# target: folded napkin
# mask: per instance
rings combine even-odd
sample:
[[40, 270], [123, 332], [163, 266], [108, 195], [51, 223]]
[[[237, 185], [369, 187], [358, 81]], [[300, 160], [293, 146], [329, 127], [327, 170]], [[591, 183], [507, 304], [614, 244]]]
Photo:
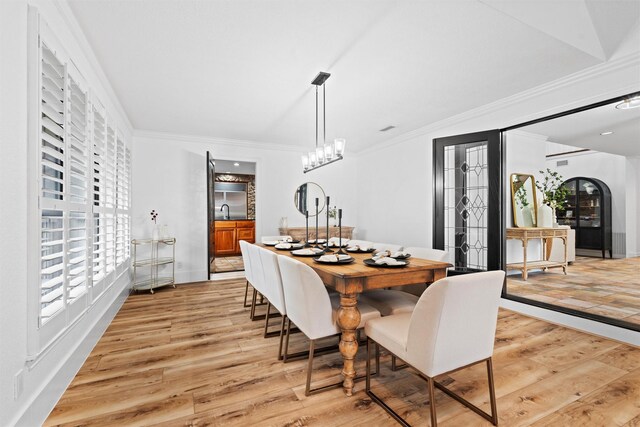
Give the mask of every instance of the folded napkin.
[[375, 253], [372, 258], [375, 260], [382, 258], [389, 257], [391, 257], [392, 253], [388, 250], [384, 250]]
[[319, 253], [323, 251], [321, 249], [309, 248], [307, 249], [301, 249], [293, 251], [292, 253], [296, 255], [314, 255]]
[[370, 247], [362, 247], [359, 245], [353, 245], [355, 246], [350, 246], [345, 250], [353, 252], [362, 251], [367, 251], [371, 249]]
[[328, 255], [324, 255], [318, 258], [319, 261], [326, 262], [337, 262], [341, 260], [346, 260], [352, 258], [348, 255], [340, 254], [330, 254]]
[[375, 263], [379, 265], [405, 265], [406, 263], [407, 262], [401, 261], [399, 261], [393, 258], [389, 257], [383, 257], [378, 259], [377, 260], [376, 258]]
[[279, 243], [279, 241], [264, 241], [263, 243], [266, 245], [275, 245]]
[[283, 242], [276, 245], [274, 246], [278, 249], [291, 249], [293, 245], [291, 243], [287, 243]]
[[410, 255], [410, 254], [404, 251], [397, 251], [390, 255], [392, 258], [396, 258], [400, 257], [405, 258]]

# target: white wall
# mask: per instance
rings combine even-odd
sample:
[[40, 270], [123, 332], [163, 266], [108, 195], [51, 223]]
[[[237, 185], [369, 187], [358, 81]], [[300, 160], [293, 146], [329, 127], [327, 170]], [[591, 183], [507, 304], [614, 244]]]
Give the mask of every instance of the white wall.
[[[546, 138], [516, 130], [506, 132], [506, 143], [505, 178], [506, 182], [505, 197], [506, 223], [507, 227], [513, 227], [513, 218], [511, 198], [511, 191], [509, 183], [510, 175], [514, 173], [529, 174], [534, 176], [537, 182], [541, 177], [539, 171], [545, 169], [546, 155]], [[511, 239], [506, 241], [506, 251], [507, 263], [515, 263], [523, 261], [522, 241]], [[541, 241], [536, 239], [529, 242], [527, 247], [528, 261], [541, 259], [542, 252]], [[540, 192], [535, 188], [537, 204], [540, 204], [542, 200]]]
[[626, 253], [627, 257], [640, 257], [640, 222], [638, 218], [640, 211], [640, 157], [626, 159], [626, 201], [626, 232], [627, 236], [626, 241]]
[[[29, 334], [29, 302], [27, 297], [30, 284], [27, 260], [40, 252], [38, 248], [28, 246], [27, 235], [29, 212], [27, 203], [38, 195], [28, 193], [27, 163], [31, 160], [27, 156], [28, 136], [28, 94], [27, 90], [28, 60], [27, 49], [29, 5], [37, 7], [41, 16], [58, 37], [60, 42], [71, 56], [80, 71], [110, 111], [114, 112], [124, 134], [131, 134], [128, 121], [112, 92], [84, 39], [69, 31], [68, 16], [63, 12], [66, 6], [43, 0], [0, 1], [0, 44], [2, 55], [0, 62], [0, 146], [3, 158], [0, 176], [4, 185], [0, 186], [0, 232], [3, 237], [0, 248], [0, 425], [40, 425], [77, 371], [108, 321], [126, 294], [129, 280], [126, 274], [55, 344], [36, 357], [35, 361], [27, 363]], [[14, 399], [14, 381], [19, 372], [22, 376], [22, 391]]]
[[[152, 208], [159, 212], [158, 222], [169, 226], [170, 233], [176, 238], [176, 278], [179, 283], [208, 280], [207, 258], [206, 175], [206, 150], [210, 151], [215, 159], [256, 162], [256, 236], [277, 234], [281, 217], [287, 217], [289, 226], [304, 226], [304, 218], [294, 207], [293, 199], [296, 188], [303, 183], [309, 181], [318, 183], [331, 198], [331, 204], [343, 209], [343, 225], [354, 225], [358, 207], [356, 200], [357, 189], [353, 184], [357, 176], [357, 168], [354, 156], [349, 154], [343, 160], [306, 174], [302, 173], [301, 151], [283, 147], [269, 148], [257, 143], [140, 132], [134, 139], [132, 159], [133, 163], [133, 225], [132, 234], [134, 238], [142, 238], [150, 235], [152, 225], [149, 214]], [[326, 219], [322, 218], [320, 224], [326, 223]], [[315, 226], [315, 222], [311, 219], [309, 224]]]

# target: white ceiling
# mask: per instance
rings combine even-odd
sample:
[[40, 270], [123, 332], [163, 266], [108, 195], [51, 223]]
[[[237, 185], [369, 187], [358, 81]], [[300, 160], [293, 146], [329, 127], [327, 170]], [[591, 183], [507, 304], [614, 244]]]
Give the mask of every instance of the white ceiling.
[[[640, 108], [622, 110], [614, 108], [617, 102], [593, 109], [524, 127], [517, 129], [521, 131], [545, 136], [552, 142], [614, 154], [630, 156], [640, 156]], [[615, 133], [608, 135], [602, 135], [600, 133], [612, 131]]]
[[[215, 169], [216, 173], [227, 173], [236, 174], [255, 175], [255, 162], [233, 161], [215, 159]], [[236, 163], [239, 166], [235, 166]]]
[[[285, 144], [310, 148], [314, 143], [314, 88], [310, 83], [320, 70], [332, 73], [327, 83], [327, 139], [346, 137], [349, 150], [356, 151], [384, 140], [570, 74], [640, 48], [640, 1], [608, 0], [507, 1], [491, 0], [424, 1], [264, 0], [155, 1], [147, 0], [68, 1], [135, 129]], [[393, 124], [397, 128], [383, 133], [378, 130]]]

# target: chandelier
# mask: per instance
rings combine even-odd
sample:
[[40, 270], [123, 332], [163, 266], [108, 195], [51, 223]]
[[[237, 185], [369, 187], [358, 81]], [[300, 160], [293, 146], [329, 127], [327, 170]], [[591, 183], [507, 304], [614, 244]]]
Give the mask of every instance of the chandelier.
[[[324, 72], [320, 72], [311, 83], [316, 86], [315, 103], [316, 101], [316, 138], [315, 149], [302, 155], [303, 172], [306, 173], [339, 160], [343, 159], [344, 149], [345, 151], [346, 140], [342, 138], [337, 138], [332, 142], [326, 142], [326, 88], [325, 83], [331, 74]], [[322, 86], [323, 94], [323, 145], [318, 145], [318, 94], [320, 85]]]

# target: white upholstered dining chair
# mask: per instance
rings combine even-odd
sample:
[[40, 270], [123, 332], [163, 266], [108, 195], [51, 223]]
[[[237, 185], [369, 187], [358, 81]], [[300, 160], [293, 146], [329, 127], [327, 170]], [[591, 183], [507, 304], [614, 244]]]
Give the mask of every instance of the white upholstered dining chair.
[[[286, 306], [285, 302], [281, 276], [278, 261], [278, 255], [270, 250], [258, 247], [258, 251], [261, 259], [265, 282], [264, 295], [267, 300], [267, 308], [265, 317], [264, 338], [280, 335], [280, 342], [278, 354], [278, 359], [282, 359], [282, 348], [284, 333], [284, 326], [286, 315]], [[282, 317], [281, 323], [279, 331], [268, 332], [271, 307], [278, 311]]]
[[[365, 327], [367, 337], [367, 370], [366, 393], [402, 425], [408, 425], [399, 415], [371, 391], [370, 351], [372, 344], [379, 345], [401, 358], [417, 371], [420, 377], [426, 379], [428, 385], [431, 417], [431, 425], [436, 427], [437, 421], [434, 389], [437, 388], [496, 425], [498, 421], [493, 377], [492, 358], [500, 297], [505, 275], [504, 271], [491, 271], [457, 276], [442, 279], [429, 286], [420, 298], [413, 312], [369, 320]], [[471, 366], [478, 363], [486, 363], [490, 398], [491, 414], [485, 412], [436, 381], [435, 377]]]
[[239, 243], [241, 251], [245, 273], [246, 282], [244, 300], [243, 306], [248, 307], [252, 305], [247, 302], [248, 293], [249, 285], [253, 287], [252, 282], [252, 276], [251, 261], [249, 255], [249, 250], [247, 246], [251, 244], [244, 240], [240, 240]]
[[[291, 321], [310, 339], [305, 395], [309, 395], [321, 391], [342, 386], [342, 381], [332, 384], [311, 389], [311, 378], [316, 340], [336, 335], [341, 332], [337, 322], [337, 311], [339, 307], [339, 297], [330, 297], [321, 279], [315, 271], [300, 261], [284, 256], [277, 256], [281, 274], [287, 315], [287, 332], [284, 352], [285, 356], [288, 351]], [[361, 319], [358, 329], [362, 328], [368, 320], [380, 317], [380, 312], [365, 304], [358, 303]]]
[[251, 283], [254, 289], [252, 297], [250, 315], [251, 320], [262, 320], [264, 315], [255, 315], [256, 306], [258, 305], [257, 301], [258, 293], [262, 296], [264, 293], [266, 287], [263, 268], [262, 267], [262, 262], [259, 251], [260, 248], [254, 244], [248, 243], [247, 249], [251, 266]]
[[[442, 262], [448, 262], [449, 258], [449, 252], [437, 249], [418, 247], [405, 247], [404, 252], [410, 253], [412, 257]], [[412, 294], [420, 297], [428, 285], [425, 283], [418, 283], [416, 284], [407, 285], [396, 288], [398, 290]]]

